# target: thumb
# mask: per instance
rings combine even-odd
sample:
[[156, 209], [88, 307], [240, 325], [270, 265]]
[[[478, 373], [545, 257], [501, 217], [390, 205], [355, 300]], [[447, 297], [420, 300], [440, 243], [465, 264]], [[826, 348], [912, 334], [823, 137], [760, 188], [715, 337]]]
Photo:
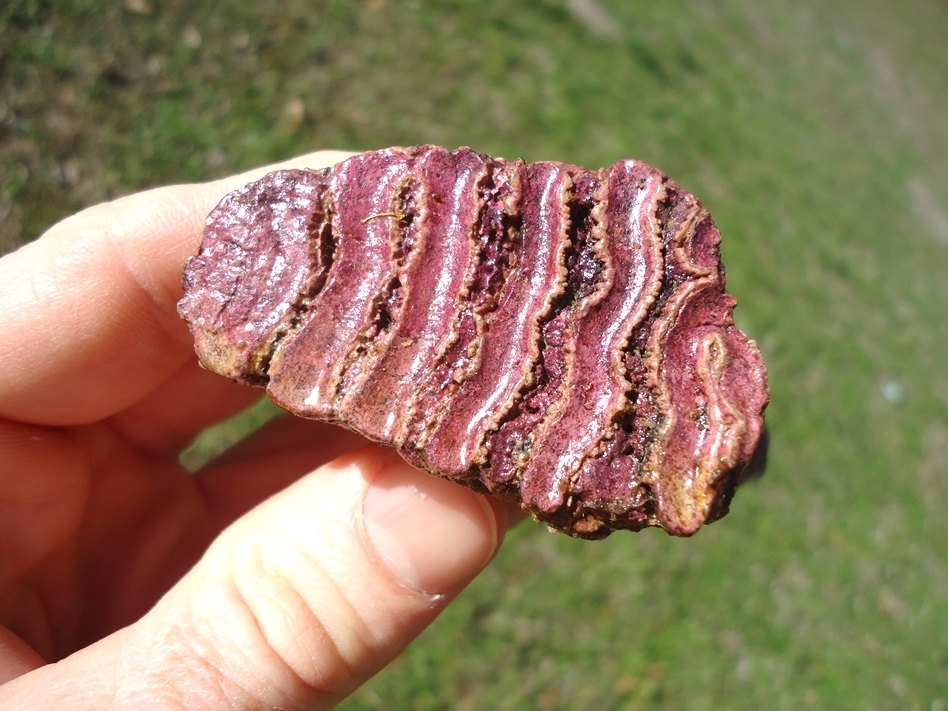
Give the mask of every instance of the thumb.
[[332, 706], [386, 664], [438, 614], [448, 602], [493, 556], [507, 526], [504, 511], [470, 490], [414, 470], [390, 452], [372, 446], [324, 466], [257, 507], [224, 531], [194, 568], [140, 621], [53, 665], [34, 670], [0, 688], [0, 707], [23, 709], [185, 708], [189, 709], [324, 708]]

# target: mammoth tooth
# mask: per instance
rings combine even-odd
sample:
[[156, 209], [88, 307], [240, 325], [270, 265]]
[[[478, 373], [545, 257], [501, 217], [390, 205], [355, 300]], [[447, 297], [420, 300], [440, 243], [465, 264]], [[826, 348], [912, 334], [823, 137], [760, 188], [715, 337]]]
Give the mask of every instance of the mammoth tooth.
[[269, 398], [295, 415], [335, 422], [398, 450], [409, 463], [483, 491], [516, 499], [536, 518], [570, 535], [600, 539], [614, 530], [660, 526], [675, 535], [689, 535], [724, 513], [761, 436], [768, 393], [765, 367], [757, 346], [735, 327], [719, 254], [720, 234], [703, 206], [664, 174], [641, 161], [624, 160], [597, 172], [566, 163], [509, 161], [465, 149], [419, 146], [362, 153], [324, 170], [279, 170], [230, 194], [210, 213], [199, 253], [188, 261], [179, 311], [191, 329], [202, 366], [240, 382], [266, 386]]

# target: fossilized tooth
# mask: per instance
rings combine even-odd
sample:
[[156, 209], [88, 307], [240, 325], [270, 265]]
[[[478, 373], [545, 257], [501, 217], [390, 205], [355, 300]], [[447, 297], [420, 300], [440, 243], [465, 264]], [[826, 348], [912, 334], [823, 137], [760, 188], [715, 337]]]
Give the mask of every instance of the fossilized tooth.
[[208, 218], [201, 250], [186, 266], [180, 313], [189, 323], [203, 367], [239, 381], [266, 386], [270, 399], [296, 415], [336, 422], [393, 447], [416, 466], [493, 494], [518, 498], [533, 516], [570, 535], [599, 539], [614, 530], [659, 526], [676, 535], [689, 535], [726, 512], [740, 475], [759, 443], [768, 396], [766, 373], [758, 348], [735, 327], [719, 254], [720, 234], [701, 203], [662, 173], [641, 161], [625, 160], [598, 172], [558, 162], [505, 161], [470, 150], [419, 146], [362, 153], [328, 169], [277, 171], [225, 197]]

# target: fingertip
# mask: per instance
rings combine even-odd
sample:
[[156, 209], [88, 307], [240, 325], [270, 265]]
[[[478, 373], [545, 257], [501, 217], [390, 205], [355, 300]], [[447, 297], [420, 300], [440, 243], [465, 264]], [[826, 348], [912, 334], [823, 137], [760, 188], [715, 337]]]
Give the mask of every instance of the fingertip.
[[411, 590], [434, 595], [450, 594], [469, 582], [493, 558], [502, 537], [496, 512], [484, 497], [465, 487], [422, 473], [399, 460], [393, 460], [390, 465], [382, 469], [371, 483], [364, 500], [363, 515], [366, 534], [379, 559], [397, 583]]
[[45, 664], [42, 657], [16, 634], [7, 628], [0, 625], [0, 685], [4, 684]]
[[412, 469], [393, 452], [371, 444], [315, 470], [262, 503], [225, 530], [196, 565], [143, 619], [60, 662], [23, 675], [0, 692], [0, 707], [12, 700], [21, 708], [49, 708], [69, 702], [72, 708], [100, 708], [117, 699], [132, 700], [134, 708], [153, 707], [172, 698], [179, 708], [329, 708], [388, 663], [436, 617], [453, 596], [489, 562], [503, 538], [506, 517], [481, 494]]

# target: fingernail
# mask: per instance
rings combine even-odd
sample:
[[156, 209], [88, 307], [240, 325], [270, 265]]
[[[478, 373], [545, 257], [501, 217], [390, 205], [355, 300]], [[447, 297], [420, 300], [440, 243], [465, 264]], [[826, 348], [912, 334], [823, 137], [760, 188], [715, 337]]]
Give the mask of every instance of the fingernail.
[[450, 592], [469, 582], [491, 559], [497, 546], [497, 523], [493, 510], [483, 497], [462, 486], [418, 471], [398, 461], [380, 473], [369, 488], [363, 506], [365, 527], [369, 538], [379, 557], [399, 583], [410, 589], [428, 594], [441, 594]]

